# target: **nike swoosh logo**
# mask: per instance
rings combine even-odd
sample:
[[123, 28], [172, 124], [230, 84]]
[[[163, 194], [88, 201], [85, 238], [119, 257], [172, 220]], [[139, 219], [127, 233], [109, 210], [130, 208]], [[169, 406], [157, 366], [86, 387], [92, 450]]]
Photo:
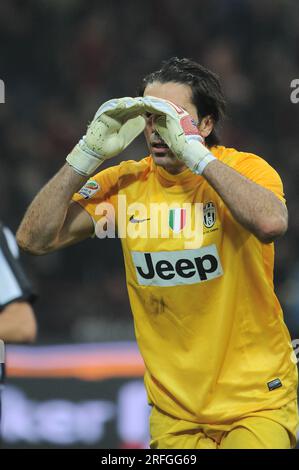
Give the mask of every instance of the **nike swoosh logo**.
[[140, 219], [135, 219], [133, 215], [132, 215], [129, 220], [132, 223], [138, 223], [150, 220], [150, 218]]

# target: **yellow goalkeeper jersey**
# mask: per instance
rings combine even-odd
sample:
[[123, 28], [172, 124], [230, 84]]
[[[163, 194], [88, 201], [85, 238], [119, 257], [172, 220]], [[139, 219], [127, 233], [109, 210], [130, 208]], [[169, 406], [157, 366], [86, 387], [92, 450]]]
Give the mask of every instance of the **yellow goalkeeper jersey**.
[[[154, 163], [150, 155], [140, 161], [126, 161], [102, 171], [95, 176], [73, 197], [92, 217], [99, 237], [108, 224], [109, 207], [114, 208], [116, 216], [121, 212], [122, 219], [117, 226], [123, 249], [129, 298], [133, 314], [137, 341], [146, 366], [145, 381], [149, 402], [174, 417], [200, 423], [221, 423], [234, 420], [254, 411], [279, 408], [296, 397], [297, 375], [290, 337], [283, 320], [282, 310], [274, 292], [273, 279], [274, 245], [262, 243], [235, 220], [220, 197], [203, 177], [191, 173], [188, 169], [177, 175], [172, 175]], [[280, 199], [284, 201], [282, 182], [276, 171], [259, 156], [220, 146], [210, 149], [217, 158], [251, 180], [273, 192]], [[193, 208], [201, 206], [203, 240], [197, 245], [188, 245], [181, 234], [189, 219], [196, 216]], [[164, 204], [167, 212], [168, 236], [158, 230], [154, 238], [146, 235], [146, 229], [160, 216], [150, 211], [151, 203]], [[123, 220], [130, 236], [124, 236]], [[191, 204], [192, 211], [186, 210], [187, 204]]]

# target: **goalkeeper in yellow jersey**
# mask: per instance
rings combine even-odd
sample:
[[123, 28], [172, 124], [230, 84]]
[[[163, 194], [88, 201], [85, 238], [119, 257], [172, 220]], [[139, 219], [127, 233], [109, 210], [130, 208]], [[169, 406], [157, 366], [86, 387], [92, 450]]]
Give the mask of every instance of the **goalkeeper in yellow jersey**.
[[[286, 232], [288, 217], [280, 177], [268, 163], [258, 156], [219, 145], [215, 127], [223, 115], [225, 103], [217, 75], [189, 59], [172, 58], [162, 64], [161, 69], [143, 78], [138, 97], [109, 100], [99, 108], [85, 135], [67, 157], [67, 162], [36, 196], [27, 211], [18, 231], [18, 242], [23, 249], [37, 255], [46, 253], [95, 235], [101, 238], [110, 221], [104, 217], [111, 208], [124, 253], [128, 292], [133, 314], [137, 341], [145, 363], [145, 384], [149, 402], [152, 406], [150, 426], [152, 448], [224, 449], [251, 448], [290, 448], [295, 445], [298, 420], [297, 398], [297, 374], [290, 339], [273, 286], [274, 240]], [[139, 161], [126, 161], [98, 172], [101, 163], [123, 151], [143, 130], [151, 154]], [[199, 214], [201, 223], [191, 242], [183, 233], [188, 224], [194, 226]], [[164, 225], [156, 223], [161, 214], [152, 210], [154, 206], [163, 207]]]

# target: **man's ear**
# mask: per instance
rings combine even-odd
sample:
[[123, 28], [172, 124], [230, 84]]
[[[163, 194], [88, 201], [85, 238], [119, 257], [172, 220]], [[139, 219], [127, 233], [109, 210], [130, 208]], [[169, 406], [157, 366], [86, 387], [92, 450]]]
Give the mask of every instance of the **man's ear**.
[[199, 123], [198, 128], [200, 135], [205, 138], [209, 136], [212, 131], [214, 127], [214, 121], [211, 115], [206, 115], [208, 116], [203, 117]]

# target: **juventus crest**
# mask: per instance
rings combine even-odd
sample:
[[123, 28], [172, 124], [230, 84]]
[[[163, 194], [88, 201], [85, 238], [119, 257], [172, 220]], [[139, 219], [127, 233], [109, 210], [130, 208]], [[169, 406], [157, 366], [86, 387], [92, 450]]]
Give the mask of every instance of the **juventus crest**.
[[216, 208], [213, 202], [208, 202], [204, 204], [203, 208], [203, 212], [204, 226], [207, 228], [211, 228], [214, 224], [216, 220]]

